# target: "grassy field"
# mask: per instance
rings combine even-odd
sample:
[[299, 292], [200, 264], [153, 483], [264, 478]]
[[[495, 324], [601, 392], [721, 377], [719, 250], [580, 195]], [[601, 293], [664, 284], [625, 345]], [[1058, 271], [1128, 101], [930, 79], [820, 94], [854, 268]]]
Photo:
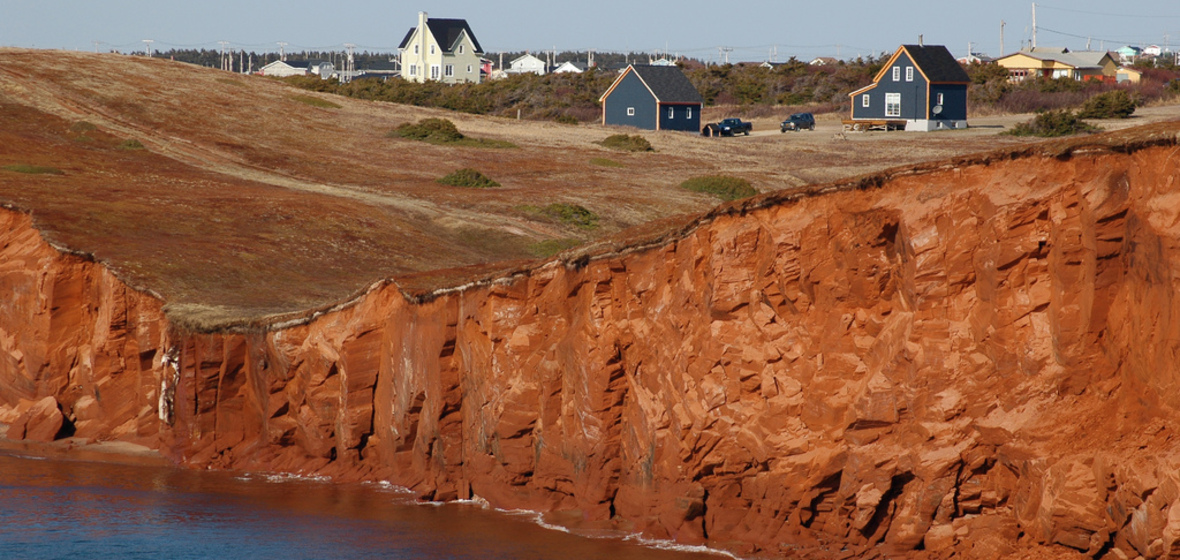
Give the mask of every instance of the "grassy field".
[[[0, 169], [0, 200], [33, 211], [39, 227], [56, 243], [95, 254], [131, 283], [162, 293], [177, 313], [198, 313], [214, 322], [294, 312], [340, 300], [382, 278], [415, 278], [418, 283], [448, 284], [502, 262], [536, 258], [666, 218], [705, 211], [719, 203], [718, 197], [678, 187], [691, 177], [725, 175], [747, 180], [759, 192], [782, 190], [919, 161], [934, 160], [1026, 141], [999, 135], [1010, 122], [959, 132], [923, 134], [881, 133], [839, 135], [838, 118], [822, 120], [815, 132], [779, 134], [777, 113], [755, 120], [755, 134], [747, 138], [712, 139], [676, 132], [638, 132], [653, 145], [653, 152], [620, 152], [597, 144], [611, 135], [637, 131], [597, 125], [570, 125], [468, 115], [304, 92], [267, 78], [237, 75], [164, 60], [108, 54], [0, 49]], [[388, 136], [389, 130], [430, 117], [450, 119], [464, 136], [518, 148], [504, 149], [471, 144], [435, 144]], [[436, 180], [462, 167], [475, 169], [501, 184], [498, 188], [470, 189], [440, 185]], [[554, 205], [580, 208], [595, 216], [594, 226], [521, 207], [548, 208]], [[1135, 124], [1177, 116], [1174, 106], [1128, 120]], [[708, 121], [724, 116], [725, 108], [707, 109]]]

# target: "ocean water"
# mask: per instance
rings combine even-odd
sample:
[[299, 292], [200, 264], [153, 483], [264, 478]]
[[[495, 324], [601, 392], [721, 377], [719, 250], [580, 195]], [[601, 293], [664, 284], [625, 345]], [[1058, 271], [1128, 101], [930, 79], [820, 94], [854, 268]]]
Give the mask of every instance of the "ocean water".
[[0, 560], [248, 559], [318, 560], [323, 559], [493, 559], [714, 560], [725, 557], [691, 550], [663, 550], [617, 538], [589, 538], [543, 528], [534, 522], [534, 516], [492, 511], [474, 505], [452, 504], [434, 506], [417, 504], [393, 487], [367, 484], [336, 484], [316, 480], [32, 458], [0, 451]]

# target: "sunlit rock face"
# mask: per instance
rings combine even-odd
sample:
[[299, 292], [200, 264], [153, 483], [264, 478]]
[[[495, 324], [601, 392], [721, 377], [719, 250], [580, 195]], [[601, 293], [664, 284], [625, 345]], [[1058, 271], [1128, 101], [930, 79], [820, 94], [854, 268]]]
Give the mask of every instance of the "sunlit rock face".
[[56, 434], [148, 444], [185, 466], [327, 474], [342, 479], [387, 479], [437, 501], [480, 496], [496, 507], [557, 511], [686, 543], [704, 543], [745, 553], [836, 555], [846, 549], [994, 557], [1026, 545], [1062, 545], [1093, 556], [1110, 552], [1149, 558], [1180, 554], [1180, 456], [1176, 444], [1180, 398], [1180, 154], [1174, 125], [1143, 130], [1090, 146], [1085, 140], [929, 166], [735, 204], [701, 218], [673, 235], [635, 242], [635, 249], [547, 263], [501, 279], [406, 297], [396, 284], [382, 284], [340, 309], [254, 332], [187, 333], [170, 324], [159, 299], [127, 287], [103, 266], [44, 244], [28, 214], [0, 213], [0, 289], [10, 296], [0, 308], [0, 421], [10, 423], [9, 439], [45, 433], [57, 414]]

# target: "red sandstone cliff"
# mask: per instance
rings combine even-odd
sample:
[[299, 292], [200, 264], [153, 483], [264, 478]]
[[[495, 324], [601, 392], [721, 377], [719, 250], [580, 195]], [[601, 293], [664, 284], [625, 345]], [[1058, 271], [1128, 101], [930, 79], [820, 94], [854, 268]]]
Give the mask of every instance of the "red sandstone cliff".
[[902, 551], [995, 558], [1021, 543], [1060, 544], [1097, 557], [1180, 557], [1180, 451], [1177, 447], [1180, 332], [1180, 140], [1173, 125], [1088, 144], [1085, 140], [813, 188], [809, 196], [771, 195], [711, 213], [676, 234], [647, 240], [646, 247], [560, 262], [455, 289], [407, 296], [394, 284], [379, 284], [359, 300], [302, 322], [254, 332], [189, 333], [170, 323], [158, 298], [127, 288], [103, 266], [46, 245], [25, 213], [0, 212], [0, 290], [13, 296], [0, 309], [0, 421], [11, 423], [9, 437], [23, 436], [54, 420], [43, 396], [59, 402], [61, 434], [152, 445], [182, 465], [301, 472], [394, 481], [435, 500], [481, 496], [498, 507], [572, 511], [658, 536], [749, 552]]

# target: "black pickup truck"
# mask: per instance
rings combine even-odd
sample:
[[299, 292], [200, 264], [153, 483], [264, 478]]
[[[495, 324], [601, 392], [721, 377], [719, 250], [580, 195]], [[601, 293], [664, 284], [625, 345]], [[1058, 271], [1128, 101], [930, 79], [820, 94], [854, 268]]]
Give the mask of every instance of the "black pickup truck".
[[742, 133], [748, 136], [752, 130], [752, 123], [744, 122], [739, 118], [726, 118], [717, 123], [710, 123], [705, 126], [702, 135], [711, 136], [733, 136], [739, 133]]

